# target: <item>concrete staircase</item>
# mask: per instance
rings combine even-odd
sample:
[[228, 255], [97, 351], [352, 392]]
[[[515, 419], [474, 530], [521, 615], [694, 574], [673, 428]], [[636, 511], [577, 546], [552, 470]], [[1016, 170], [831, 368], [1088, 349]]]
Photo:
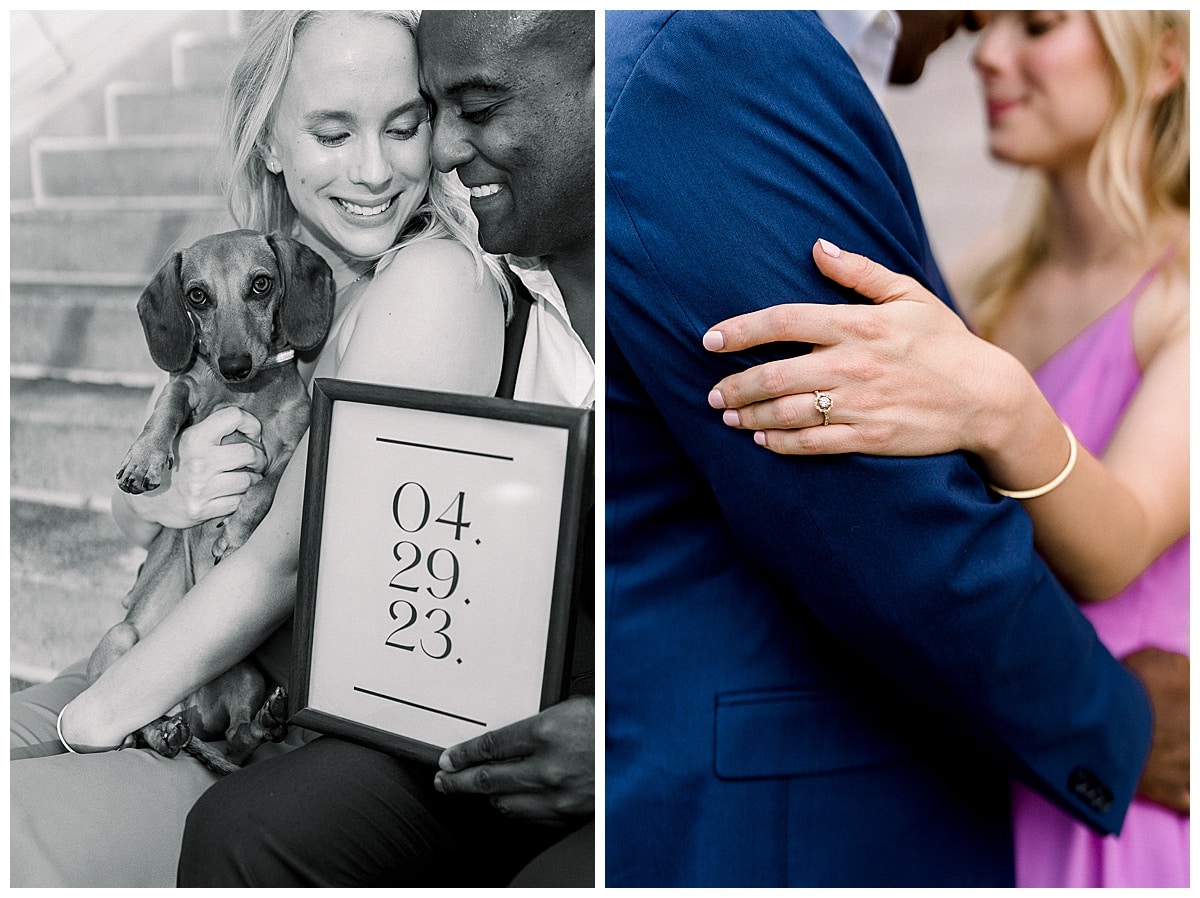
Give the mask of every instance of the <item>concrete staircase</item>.
[[109, 517], [109, 499], [117, 466], [145, 420], [151, 390], [164, 376], [151, 362], [134, 306], [143, 288], [168, 254], [205, 234], [234, 227], [218, 191], [213, 159], [221, 99], [230, 68], [239, 50], [239, 20], [224, 13], [181, 13], [173, 31], [128, 48], [127, 60], [100, 83], [87, 86], [23, 135], [13, 131], [10, 233], [10, 417], [11, 677], [38, 682], [89, 653], [105, 630], [124, 615], [120, 604], [144, 555], [123, 537]]

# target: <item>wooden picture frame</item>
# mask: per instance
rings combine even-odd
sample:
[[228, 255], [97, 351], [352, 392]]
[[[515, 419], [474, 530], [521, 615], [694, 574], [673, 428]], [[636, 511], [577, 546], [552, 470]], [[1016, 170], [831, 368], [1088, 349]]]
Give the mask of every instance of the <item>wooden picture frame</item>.
[[528, 716], [565, 698], [569, 667], [570, 609], [592, 425], [592, 411], [501, 399], [402, 389], [326, 378], [315, 380], [301, 539], [289, 708], [292, 723], [435, 764], [443, 748]]

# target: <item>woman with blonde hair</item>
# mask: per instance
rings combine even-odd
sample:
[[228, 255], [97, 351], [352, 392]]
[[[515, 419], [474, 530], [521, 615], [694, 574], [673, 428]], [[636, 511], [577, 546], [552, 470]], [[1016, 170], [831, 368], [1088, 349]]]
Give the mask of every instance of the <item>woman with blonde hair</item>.
[[[1188, 645], [1189, 454], [1188, 449], [1189, 216], [1188, 15], [1186, 11], [1007, 11], [993, 14], [973, 57], [984, 89], [990, 151], [996, 158], [1026, 168], [1035, 181], [1034, 200], [1016, 228], [969, 255], [955, 292], [974, 333], [922, 286], [822, 239], [813, 247], [813, 259], [826, 276], [874, 301], [877, 306], [788, 305], [720, 322], [704, 337], [707, 348], [728, 352], [778, 340], [816, 343], [811, 354], [755, 367], [718, 382], [709, 398], [730, 426], [746, 429], [769, 451], [801, 455], [855, 451], [879, 455], [925, 455], [964, 449], [979, 456], [995, 493], [1021, 500], [1033, 521], [1036, 545], [1117, 658], [1149, 646], [1186, 656]], [[1133, 803], [1120, 837], [1099, 837], [1030, 790], [1015, 786], [1014, 823], [1018, 886], [1186, 886], [1188, 882], [1188, 794], [1149, 792]], [[1085, 771], [1076, 771], [1080, 789], [1094, 789]]]
[[[224, 134], [231, 211], [240, 226], [291, 234], [322, 256], [332, 269], [336, 292], [333, 326], [318, 352], [299, 361], [300, 374], [480, 395], [495, 394], [500, 375], [509, 289], [501, 267], [478, 249], [466, 193], [456, 177], [432, 169], [430, 112], [419, 88], [415, 35], [416, 13], [287, 11], [259, 13], [231, 82]], [[185, 815], [215, 777], [190, 760], [160, 758], [151, 751], [108, 751], [232, 664], [252, 654], [276, 682], [287, 682], [307, 440], [303, 441], [283, 476], [270, 512], [247, 542], [195, 586], [173, 612], [89, 687], [79, 664], [52, 682], [12, 696], [11, 879], [12, 885], [143, 886], [174, 884]], [[236, 416], [223, 421], [221, 434], [199, 422], [183, 435], [172, 482], [161, 495], [119, 496], [113, 513], [134, 539], [147, 543], [160, 526], [186, 526], [228, 512], [254, 477], [242, 475], [232, 487], [227, 475], [262, 462], [219, 445], [224, 433], [257, 425]], [[267, 763], [313, 736], [297, 730], [283, 746], [264, 745], [252, 763]], [[430, 838], [456, 838], [453, 820], [430, 826]], [[503, 845], [508, 822], [497, 819], [487, 837]]]
[[[292, 65], [297, 37], [307, 25], [322, 18], [317, 11], [291, 10], [260, 17], [247, 35], [246, 47], [231, 78], [222, 123], [221, 170], [229, 173], [225, 194], [232, 216], [242, 227], [294, 235], [302, 225], [302, 212], [298, 210], [277, 165], [264, 150], [262, 135], [270, 129], [276, 105]], [[472, 253], [480, 276], [491, 275], [508, 305], [512, 293], [499, 260], [478, 250], [475, 223], [469, 208], [468, 193], [455, 174], [430, 170], [427, 189], [393, 244], [382, 245], [355, 262], [350, 247], [335, 244], [332, 248], [334, 256], [345, 258], [352, 272], [370, 269], [374, 262], [411, 244], [430, 238], [453, 238]], [[363, 11], [363, 16], [397, 24], [414, 35], [420, 15], [416, 11], [400, 10]], [[337, 148], [336, 135], [323, 140], [331, 148]], [[367, 85], [347, 85], [351, 91], [362, 91]]]

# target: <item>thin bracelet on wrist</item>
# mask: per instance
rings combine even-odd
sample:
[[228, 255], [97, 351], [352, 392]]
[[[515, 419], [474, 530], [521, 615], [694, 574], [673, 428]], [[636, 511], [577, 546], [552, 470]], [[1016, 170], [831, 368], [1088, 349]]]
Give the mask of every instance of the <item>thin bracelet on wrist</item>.
[[1027, 490], [1006, 490], [989, 483], [988, 485], [991, 490], [1001, 495], [1020, 500], [1036, 498], [1045, 495], [1061, 485], [1070, 474], [1075, 466], [1078, 456], [1078, 444], [1075, 436], [1067, 424], [1062, 422], [1063, 427], [1068, 437], [1070, 449], [1068, 461], [1062, 471], [1050, 482], [1040, 487]]
[[[56, 722], [56, 732], [59, 740], [69, 753], [78, 754], [92, 753], [89, 751], [80, 751], [72, 746], [64, 737], [62, 731], [62, 720], [65, 712], [71, 703], [69, 702], [59, 713]], [[119, 751], [126, 747], [127, 743], [123, 741], [120, 745], [116, 746], [114, 750]]]
[[63, 736], [61, 724], [63, 716], [70, 703], [67, 703], [60, 711], [56, 721], [56, 732], [59, 740], [69, 753], [78, 753]]

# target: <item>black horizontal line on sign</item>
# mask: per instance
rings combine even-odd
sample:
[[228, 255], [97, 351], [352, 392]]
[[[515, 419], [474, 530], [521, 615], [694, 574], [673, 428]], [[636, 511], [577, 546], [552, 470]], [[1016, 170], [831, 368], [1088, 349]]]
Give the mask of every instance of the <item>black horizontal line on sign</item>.
[[443, 446], [432, 445], [381, 437], [376, 437], [377, 441], [381, 442], [446, 452], [469, 455], [500, 460], [513, 461], [513, 457]]
[[480, 726], [487, 726], [486, 723], [438, 709], [422, 705], [382, 693], [355, 686], [354, 691], [370, 695], [430, 712]]

